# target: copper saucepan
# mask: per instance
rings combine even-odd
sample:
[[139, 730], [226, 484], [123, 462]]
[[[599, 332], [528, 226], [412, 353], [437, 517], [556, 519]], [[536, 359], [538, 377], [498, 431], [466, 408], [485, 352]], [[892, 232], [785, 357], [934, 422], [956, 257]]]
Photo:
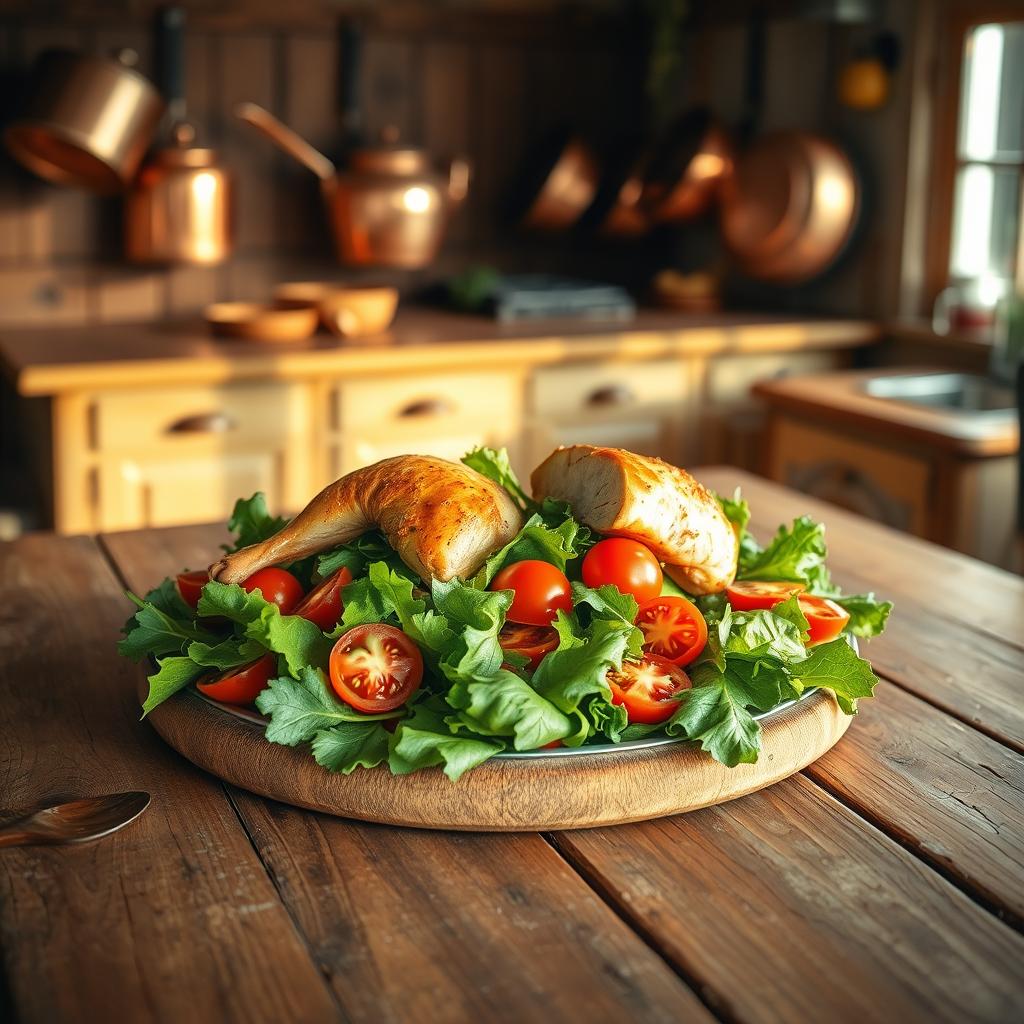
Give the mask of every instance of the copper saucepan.
[[20, 117], [5, 130], [5, 144], [16, 159], [36, 174], [54, 183], [83, 187], [99, 193], [113, 193], [126, 188], [135, 175], [164, 112], [164, 103], [153, 84], [133, 67], [138, 57], [130, 50], [121, 50], [116, 59], [52, 49], [40, 55], [30, 78], [28, 102]]
[[734, 173], [723, 186], [721, 222], [724, 240], [743, 272], [753, 278], [784, 284], [800, 284], [826, 271], [842, 253], [852, 236], [862, 207], [862, 187], [852, 162], [838, 146], [824, 138], [805, 132], [785, 132], [761, 137], [738, 159]]
[[350, 152], [348, 169], [338, 171], [333, 162], [263, 108], [248, 102], [235, 107], [235, 116], [251, 125], [319, 178], [334, 230], [339, 261], [354, 265], [418, 268], [428, 265], [437, 253], [451, 212], [463, 201], [468, 191], [470, 167], [464, 159], [451, 160], [444, 175], [434, 169], [426, 152], [398, 144], [395, 132], [385, 131], [379, 146], [361, 147]]
[[598, 161], [590, 146], [570, 129], [560, 128], [543, 138], [529, 155], [511, 203], [511, 220], [524, 229], [547, 233], [566, 231], [576, 225], [597, 197], [600, 173]]
[[722, 186], [732, 172], [734, 156], [730, 137], [709, 110], [698, 108], [685, 114], [674, 123], [663, 140], [655, 150], [645, 171], [641, 206], [654, 223], [676, 224], [687, 222], [704, 214], [718, 199]]

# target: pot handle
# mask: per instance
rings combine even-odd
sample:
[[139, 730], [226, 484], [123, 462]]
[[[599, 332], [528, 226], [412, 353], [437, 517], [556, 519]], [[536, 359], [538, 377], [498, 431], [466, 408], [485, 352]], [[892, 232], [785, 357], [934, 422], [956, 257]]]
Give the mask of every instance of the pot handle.
[[266, 110], [255, 103], [243, 102], [235, 107], [234, 112], [237, 117], [256, 129], [273, 142], [281, 149], [313, 173], [324, 182], [331, 182], [336, 177], [336, 168], [329, 159]]
[[471, 174], [471, 167], [468, 161], [462, 158], [455, 158], [449, 163], [448, 182], [448, 198], [453, 205], [458, 205], [464, 201], [468, 193]]

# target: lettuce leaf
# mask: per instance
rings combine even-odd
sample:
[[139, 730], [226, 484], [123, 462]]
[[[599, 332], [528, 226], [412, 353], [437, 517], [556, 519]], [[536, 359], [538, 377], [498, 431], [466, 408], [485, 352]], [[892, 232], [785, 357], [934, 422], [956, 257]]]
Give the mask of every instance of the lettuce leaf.
[[349, 774], [358, 767], [372, 768], [387, 760], [390, 735], [379, 722], [346, 722], [316, 733], [311, 745], [313, 755], [318, 764], [335, 773]]
[[883, 631], [893, 607], [892, 602], [878, 600], [873, 593], [859, 595], [843, 596], [837, 595], [831, 598], [849, 613], [851, 617], [846, 630], [856, 636], [864, 638], [870, 638], [880, 635]]
[[[125, 624], [125, 634], [117, 646], [118, 652], [129, 659], [137, 661], [147, 656], [158, 658], [169, 655], [180, 655], [187, 644], [195, 641], [216, 642], [217, 638], [213, 634], [193, 623], [191, 608], [181, 602], [185, 612], [181, 614], [167, 598], [166, 589], [153, 591], [144, 601], [128, 591], [127, 595], [139, 608]], [[155, 602], [148, 599], [156, 594]]]
[[466, 454], [461, 461], [470, 468], [475, 470], [505, 489], [517, 504], [522, 512], [538, 510], [538, 504], [526, 493], [511, 466], [507, 450], [503, 448], [498, 450], [484, 446], [475, 449]]
[[196, 664], [191, 658], [182, 656], [171, 656], [157, 659], [158, 671], [148, 677], [149, 689], [147, 697], [143, 704], [143, 717], [168, 698], [194, 681], [207, 671], [204, 667]]
[[326, 666], [332, 645], [330, 639], [313, 623], [299, 616], [282, 614], [276, 604], [266, 601], [259, 591], [247, 592], [236, 584], [227, 584], [211, 581], [204, 588], [200, 596], [198, 610], [200, 615], [224, 617], [242, 627], [242, 635], [261, 644], [265, 649], [283, 656], [290, 675], [297, 679], [306, 666], [322, 667]]
[[349, 542], [317, 556], [317, 572], [321, 578], [326, 578], [342, 567], [347, 567], [355, 580], [363, 575], [369, 565], [375, 562], [384, 562], [394, 571], [416, 582], [419, 578], [404, 562], [379, 531], [370, 531]]
[[242, 548], [268, 539], [281, 530], [288, 522], [286, 518], [270, 516], [265, 496], [262, 492], [256, 492], [250, 499], [237, 499], [227, 525], [230, 532], [235, 534], [234, 541], [229, 545], [221, 545], [225, 553], [232, 553]]
[[564, 572], [569, 561], [580, 555], [576, 543], [582, 527], [572, 518], [568, 516], [555, 526], [550, 525], [539, 512], [532, 515], [515, 538], [488, 558], [471, 582], [474, 587], [485, 589], [504, 566], [515, 562], [534, 559], [549, 562]]
[[464, 734], [453, 734], [446, 722], [443, 703], [436, 698], [416, 704], [410, 717], [400, 721], [389, 743], [389, 765], [393, 774], [402, 775], [427, 767], [440, 765], [451, 780], [456, 781], [462, 774], [498, 753], [505, 747], [503, 743], [477, 738]]
[[270, 680], [267, 687], [256, 697], [256, 705], [259, 711], [270, 718], [265, 734], [267, 741], [290, 746], [312, 740], [318, 733], [343, 723], [368, 723], [399, 717], [405, 713], [404, 709], [378, 714], [366, 714], [357, 711], [337, 699], [328, 687], [322, 670], [306, 666], [296, 679], [285, 677]]
[[872, 696], [877, 680], [869, 663], [857, 655], [846, 640], [840, 637], [827, 643], [819, 644], [812, 648], [806, 660], [793, 668], [794, 673], [803, 687], [816, 686], [831, 689], [845, 714], [856, 714], [858, 698]]
[[760, 726], [747, 709], [749, 694], [741, 678], [730, 671], [711, 676], [700, 685], [691, 689], [665, 727], [671, 735], [682, 735], [700, 743], [701, 747], [717, 760], [731, 768], [741, 763], [756, 763], [760, 749]]

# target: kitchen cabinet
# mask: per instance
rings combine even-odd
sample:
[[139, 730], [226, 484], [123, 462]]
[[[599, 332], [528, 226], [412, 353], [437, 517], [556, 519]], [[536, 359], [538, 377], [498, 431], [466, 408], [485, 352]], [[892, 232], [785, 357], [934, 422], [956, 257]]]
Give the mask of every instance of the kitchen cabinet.
[[391, 456], [413, 452], [457, 460], [471, 448], [484, 444], [494, 447], [507, 447], [514, 458], [518, 453], [522, 399], [522, 375], [507, 371], [437, 373], [424, 375], [380, 375], [339, 383], [330, 394], [329, 455], [325, 483], [350, 471]]
[[812, 375], [795, 379], [758, 383], [755, 391], [768, 404], [770, 423], [763, 469], [771, 479], [896, 528], [1006, 568], [1015, 568], [1017, 450], [1019, 441], [1014, 415], [966, 416], [950, 411], [873, 398], [864, 391], [864, 382], [884, 370]]
[[205, 332], [152, 324], [0, 332], [0, 361], [19, 396], [24, 444], [53, 524], [63, 534], [225, 520], [236, 497], [262, 489], [276, 511], [295, 512], [322, 487], [348, 471], [390, 456], [413, 452], [455, 459], [479, 444], [508, 448], [513, 465], [522, 478], [558, 444], [587, 443], [623, 447], [687, 465], [713, 440], [708, 410], [741, 412], [752, 403], [744, 395], [750, 380], [785, 368], [841, 364], [848, 349], [876, 340], [873, 324], [717, 315], [699, 318], [643, 310], [632, 324], [562, 324], [527, 324], [509, 328], [480, 319], [425, 310], [401, 311], [387, 345], [341, 345], [323, 336], [287, 346], [211, 340]]
[[312, 486], [308, 455], [312, 445], [304, 387], [278, 382], [217, 387], [145, 388], [130, 391], [90, 392], [59, 397], [54, 404], [53, 459], [55, 527], [63, 533], [175, 524], [223, 518], [239, 495], [264, 490], [272, 507], [297, 508], [307, 500]]
[[692, 419], [696, 366], [680, 360], [656, 360], [633, 364], [605, 362], [539, 369], [532, 377], [529, 388], [529, 463], [534, 467], [557, 446], [583, 443], [622, 448], [676, 462], [684, 462], [685, 428]]

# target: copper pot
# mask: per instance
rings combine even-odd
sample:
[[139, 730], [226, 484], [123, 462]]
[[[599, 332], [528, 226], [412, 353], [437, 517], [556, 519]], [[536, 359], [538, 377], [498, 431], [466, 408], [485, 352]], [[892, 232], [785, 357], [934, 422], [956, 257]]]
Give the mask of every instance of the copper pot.
[[418, 268], [428, 265], [437, 253], [451, 212], [464, 200], [468, 190], [470, 167], [464, 159], [451, 160], [445, 175], [435, 170], [425, 151], [398, 145], [395, 131], [386, 131], [379, 146], [359, 148], [350, 153], [348, 170], [339, 172], [328, 158], [261, 107], [245, 102], [236, 108], [237, 117], [254, 127], [319, 177], [332, 224], [339, 260], [347, 264]]
[[652, 156], [646, 170], [641, 205], [653, 222], [675, 224], [695, 219], [705, 213], [715, 202], [733, 167], [733, 147], [728, 135], [709, 111], [697, 108], [678, 119]]
[[100, 193], [112, 193], [124, 189], [134, 177], [164, 112], [164, 102], [151, 82], [132, 67], [137, 58], [133, 51], [124, 50], [114, 59], [62, 51], [47, 51], [39, 57], [31, 78], [29, 102], [18, 119], [7, 128], [4, 141], [14, 157], [37, 175], [56, 183], [87, 188]]
[[195, 129], [185, 118], [184, 44], [185, 12], [181, 7], [165, 7], [158, 10], [156, 24], [157, 74], [172, 120], [169, 143], [151, 155], [133, 184], [125, 204], [125, 246], [128, 259], [140, 263], [178, 262], [207, 265], [219, 263], [230, 254], [232, 242], [231, 174], [220, 165], [213, 150], [195, 146]]
[[860, 181], [850, 160], [836, 144], [810, 133], [788, 132], [762, 137], [738, 160], [736, 170], [724, 189], [721, 221], [724, 240], [743, 271], [756, 279], [788, 284], [802, 283], [826, 271], [844, 250], [853, 233], [862, 205]]
[[546, 138], [532, 156], [514, 203], [513, 219], [523, 228], [542, 232], [557, 233], [573, 227], [590, 207], [597, 195], [600, 173], [597, 158], [584, 140], [569, 131], [560, 131]]
[[215, 151], [193, 146], [195, 131], [188, 122], [179, 122], [172, 130], [172, 145], [156, 152], [141, 171], [126, 200], [125, 217], [125, 253], [131, 261], [141, 263], [178, 262], [209, 265], [219, 263], [229, 255], [232, 241], [231, 174], [217, 162]]

